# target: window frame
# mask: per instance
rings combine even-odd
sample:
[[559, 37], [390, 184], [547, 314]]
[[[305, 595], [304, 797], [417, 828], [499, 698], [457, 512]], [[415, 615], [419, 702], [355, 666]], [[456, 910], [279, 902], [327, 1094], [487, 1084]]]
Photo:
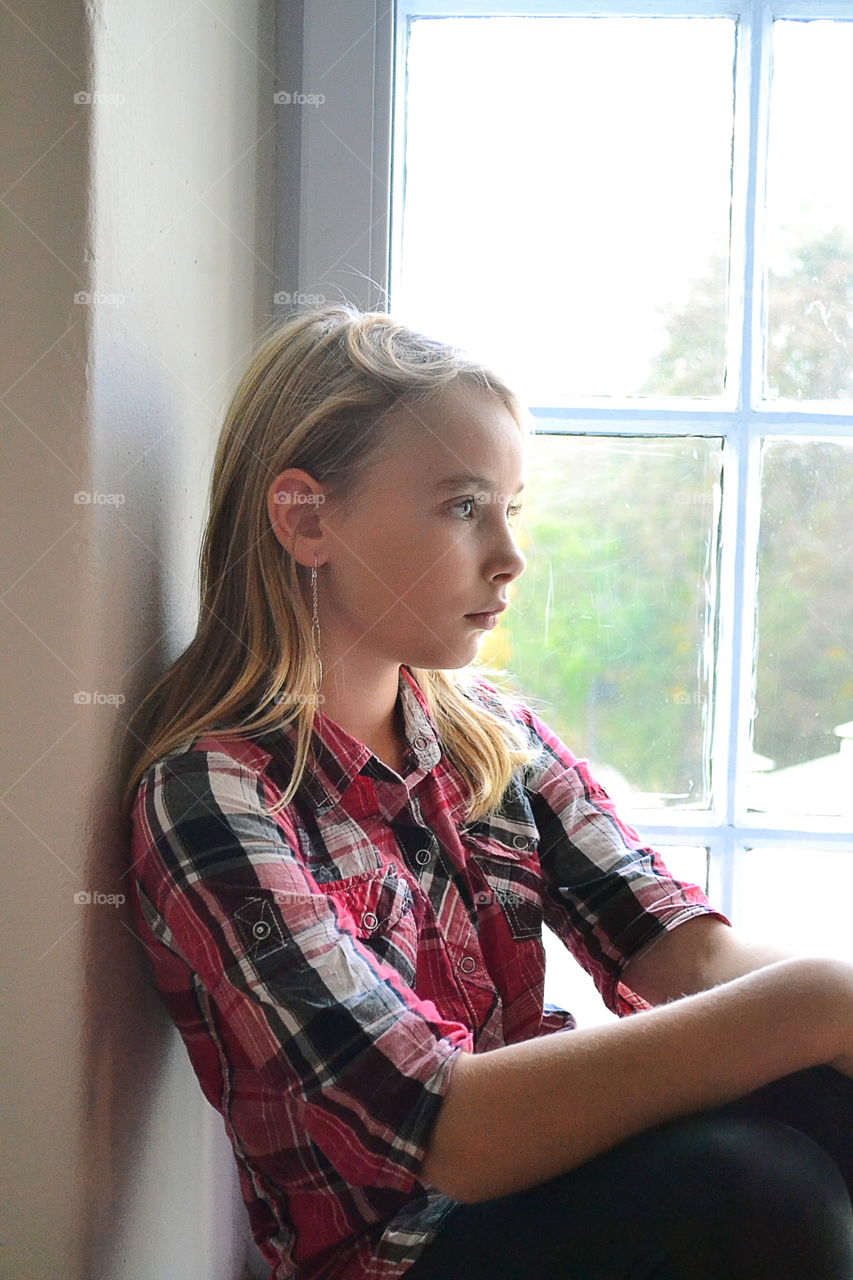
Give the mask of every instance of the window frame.
[[530, 404], [530, 412], [554, 433], [619, 436], [720, 436], [724, 439], [718, 634], [711, 746], [714, 807], [708, 811], [628, 810], [627, 817], [651, 844], [704, 846], [710, 851], [708, 893], [731, 917], [736, 860], [752, 846], [853, 851], [853, 833], [843, 831], [843, 818], [811, 818], [800, 826], [747, 810], [746, 792], [751, 742], [761, 448], [763, 439], [774, 436], [853, 438], [853, 406], [839, 402], [762, 402], [761, 335], [765, 313], [763, 221], [774, 19], [853, 19], [848, 2], [813, 0], [580, 0], [298, 0], [279, 0], [278, 70], [280, 87], [327, 95], [321, 108], [295, 107], [278, 113], [279, 172], [275, 270], [285, 302], [312, 293], [325, 300], [344, 298], [369, 309], [386, 310], [394, 291], [393, 263], [398, 260], [404, 178], [405, 49], [409, 22], [416, 17], [515, 16], [729, 17], [737, 21], [730, 278], [729, 385], [738, 389], [717, 400], [578, 400], [571, 408]]

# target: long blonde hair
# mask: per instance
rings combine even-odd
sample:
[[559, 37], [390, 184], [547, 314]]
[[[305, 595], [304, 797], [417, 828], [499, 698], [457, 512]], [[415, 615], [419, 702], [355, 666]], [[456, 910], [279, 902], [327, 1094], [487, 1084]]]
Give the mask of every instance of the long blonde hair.
[[[121, 801], [128, 817], [140, 779], [151, 764], [208, 731], [224, 739], [257, 735], [297, 722], [297, 743], [293, 776], [271, 815], [291, 802], [307, 765], [317, 701], [306, 571], [278, 542], [265, 503], [272, 479], [289, 467], [300, 467], [325, 486], [330, 496], [345, 504], [380, 453], [389, 435], [385, 414], [399, 405], [424, 405], [456, 382], [499, 398], [525, 433], [531, 431], [531, 420], [512, 390], [493, 372], [451, 346], [409, 328], [382, 312], [364, 312], [343, 301], [295, 313], [260, 341], [231, 399], [217, 446], [211, 480], [209, 512], [200, 552], [200, 618], [194, 639], [152, 687], [128, 721], [128, 732], [138, 744]], [[513, 677], [495, 668], [475, 663], [459, 671], [409, 669], [424, 694], [445, 751], [460, 770], [469, 788], [469, 822], [497, 808], [515, 768], [537, 757], [524, 730], [477, 702], [466, 691], [480, 674], [504, 693]]]

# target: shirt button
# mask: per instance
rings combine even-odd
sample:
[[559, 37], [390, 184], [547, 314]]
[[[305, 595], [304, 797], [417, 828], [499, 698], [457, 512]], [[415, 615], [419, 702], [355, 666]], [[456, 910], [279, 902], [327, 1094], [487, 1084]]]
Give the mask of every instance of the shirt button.
[[421, 748], [427, 746], [427, 739], [422, 736], [417, 736], [414, 740], [414, 746]]
[[513, 837], [513, 843], [515, 847], [520, 848], [526, 848], [528, 843], [525, 837], [516, 835], [518, 836]]
[[253, 927], [252, 931], [254, 936], [257, 938], [262, 939], [266, 938], [270, 932], [270, 928], [269, 924], [262, 922], [257, 922]]
[[464, 972], [469, 973], [473, 972], [477, 966], [476, 960], [473, 956], [467, 955], [461, 958], [460, 963], [460, 967]]
[[417, 851], [415, 855], [416, 860], [419, 864], [424, 865], [430, 861], [432, 854], [431, 849], [423, 848]]
[[375, 929], [378, 924], [378, 918], [373, 912], [365, 912], [362, 917], [362, 923], [365, 928], [371, 930]]

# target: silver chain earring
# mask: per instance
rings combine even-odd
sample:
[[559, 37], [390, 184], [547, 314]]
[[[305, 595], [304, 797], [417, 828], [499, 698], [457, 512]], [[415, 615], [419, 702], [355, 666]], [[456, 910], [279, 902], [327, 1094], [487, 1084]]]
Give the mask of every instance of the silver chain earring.
[[312, 641], [316, 663], [315, 674], [315, 692], [319, 693], [321, 689], [323, 672], [320, 650], [320, 629], [317, 599], [317, 560], [315, 555], [311, 581], [312, 593]]

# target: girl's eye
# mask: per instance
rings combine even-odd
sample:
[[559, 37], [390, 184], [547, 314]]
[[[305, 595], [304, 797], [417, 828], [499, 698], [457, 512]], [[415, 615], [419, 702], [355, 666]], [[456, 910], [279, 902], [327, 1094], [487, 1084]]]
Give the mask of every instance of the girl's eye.
[[[467, 497], [453, 504], [451, 510], [458, 510], [464, 507], [472, 507], [477, 505], [475, 497]], [[463, 516], [462, 519], [470, 520], [472, 516]]]
[[[452, 505], [452, 510], [457, 510], [463, 507], [474, 507], [481, 505], [476, 497], [472, 496], [460, 500]], [[521, 509], [522, 503], [516, 503], [510, 505], [507, 509], [508, 516], [512, 519], [516, 517]], [[469, 515], [461, 517], [469, 522], [473, 516]]]

